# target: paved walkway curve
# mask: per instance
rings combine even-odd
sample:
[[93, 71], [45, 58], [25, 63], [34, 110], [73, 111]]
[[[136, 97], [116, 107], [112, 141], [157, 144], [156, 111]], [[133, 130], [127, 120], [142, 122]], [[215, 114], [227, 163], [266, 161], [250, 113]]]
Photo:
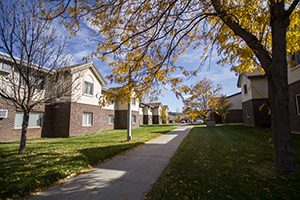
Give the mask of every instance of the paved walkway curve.
[[191, 129], [193, 126], [179, 126], [178, 128], [172, 131], [129, 152], [104, 163], [104, 164], [95, 167], [88, 172], [66, 180], [63, 185], [57, 185], [47, 190], [29, 198], [30, 200], [45, 199], [64, 199], [69, 200], [73, 199], [100, 200], [129, 200], [144, 199], [144, 194], [150, 190], [152, 185], [158, 178], [168, 163], [169, 160], [174, 154], [181, 142]]

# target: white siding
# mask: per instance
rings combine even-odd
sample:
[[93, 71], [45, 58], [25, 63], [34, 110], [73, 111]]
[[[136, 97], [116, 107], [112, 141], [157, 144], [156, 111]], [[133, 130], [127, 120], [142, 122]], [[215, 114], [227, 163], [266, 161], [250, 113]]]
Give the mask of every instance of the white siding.
[[300, 80], [300, 65], [296, 66], [298, 67], [292, 68], [289, 67], [288, 72], [288, 84], [290, 84]]
[[[242, 102], [245, 102], [252, 99], [263, 98], [268, 98], [268, 84], [267, 79], [266, 77], [250, 79], [246, 78], [247, 77], [243, 75], [242, 78], [241, 83], [242, 98]], [[244, 85], [247, 85], [247, 90], [248, 90], [247, 94], [245, 94]]]
[[[73, 81], [79, 74], [77, 73], [82, 73], [80, 78], [78, 79], [74, 85], [77, 85], [78, 83], [78, 88], [72, 90], [72, 101], [76, 101], [76, 102], [85, 104], [94, 105], [99, 105], [99, 100], [98, 98], [100, 97], [102, 88], [101, 84], [95, 75], [91, 70], [89, 67], [82, 72], [78, 72], [73, 74]], [[90, 83], [93, 83], [93, 95], [85, 94], [83, 88], [85, 80], [86, 81]]]
[[[251, 83], [249, 79], [246, 78], [246, 76], [242, 75], [241, 85], [242, 97], [242, 102], [245, 102], [251, 99], [252, 99], [251, 87]], [[248, 91], [247, 94], [245, 94], [244, 85], [246, 85]]]

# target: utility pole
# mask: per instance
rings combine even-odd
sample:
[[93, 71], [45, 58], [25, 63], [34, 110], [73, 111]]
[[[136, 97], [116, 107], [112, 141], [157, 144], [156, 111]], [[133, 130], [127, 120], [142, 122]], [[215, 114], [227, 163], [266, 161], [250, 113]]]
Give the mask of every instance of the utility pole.
[[132, 98], [131, 83], [131, 70], [129, 73], [129, 78], [128, 82], [130, 91], [130, 96], [128, 102], [127, 118], [127, 139], [128, 143], [132, 138], [131, 133], [131, 102]]
[[127, 140], [128, 142], [132, 139], [131, 132], [131, 97], [128, 103], [127, 119]]

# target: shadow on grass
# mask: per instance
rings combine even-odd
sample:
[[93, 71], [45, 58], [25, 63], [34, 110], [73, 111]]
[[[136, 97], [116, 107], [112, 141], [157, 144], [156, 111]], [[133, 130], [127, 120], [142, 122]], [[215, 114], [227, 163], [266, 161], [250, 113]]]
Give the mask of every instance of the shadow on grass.
[[[101, 147], [97, 147], [81, 149], [74, 152], [58, 152], [36, 153], [30, 153], [22, 155], [18, 155], [16, 149], [11, 149], [9, 153], [7, 151], [5, 158], [0, 160], [0, 175], [1, 179], [0, 190], [0, 199], [20, 197], [28, 195], [33, 192], [42, 188], [47, 188], [58, 181], [67, 177], [72, 174], [80, 172], [82, 170], [98, 164], [123, 152], [133, 148], [144, 143], [138, 142], [134, 143], [131, 143]], [[2, 147], [0, 150], [2, 155], [4, 150]]]

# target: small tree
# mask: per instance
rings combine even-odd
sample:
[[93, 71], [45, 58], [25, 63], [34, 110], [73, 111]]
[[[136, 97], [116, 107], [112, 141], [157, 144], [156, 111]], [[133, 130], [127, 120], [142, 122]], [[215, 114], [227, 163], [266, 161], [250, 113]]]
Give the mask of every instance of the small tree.
[[68, 99], [67, 96], [71, 96], [71, 87], [75, 79], [71, 80], [63, 70], [59, 72], [55, 69], [65, 66], [69, 63], [69, 56], [66, 50], [66, 44], [63, 38], [59, 37], [58, 32], [51, 21], [41, 20], [41, 8], [37, 5], [36, 1], [12, 0], [13, 1], [0, 2], [0, 51], [6, 54], [0, 54], [0, 61], [10, 69], [10, 73], [2, 76], [2, 84], [0, 84], [0, 97], [13, 104], [18, 109], [23, 110], [23, 118], [19, 154], [24, 154], [25, 152], [27, 129], [29, 121], [29, 113], [35, 108], [46, 103], [51, 103]]
[[164, 106], [161, 106], [160, 115], [161, 115], [162, 123], [165, 124], [166, 124], [166, 123], [168, 119], [167, 118], [167, 114], [166, 109], [168, 109]]
[[194, 85], [191, 85], [186, 92], [186, 93], [190, 95], [188, 98], [183, 100], [184, 105], [184, 109], [183, 113], [191, 115], [196, 116], [200, 115], [202, 119], [206, 120], [207, 114], [207, 113], [215, 108], [217, 103], [217, 98], [220, 97], [220, 92], [222, 89], [221, 85], [214, 86], [212, 81], [209, 79], [204, 78], [204, 79], [198, 82]]
[[216, 110], [215, 108], [215, 113], [216, 113], [221, 116], [223, 124], [224, 123], [226, 123], [226, 116], [230, 113], [230, 109], [232, 105], [228, 99], [227, 98], [227, 97], [222, 95], [219, 99], [217, 103]]

